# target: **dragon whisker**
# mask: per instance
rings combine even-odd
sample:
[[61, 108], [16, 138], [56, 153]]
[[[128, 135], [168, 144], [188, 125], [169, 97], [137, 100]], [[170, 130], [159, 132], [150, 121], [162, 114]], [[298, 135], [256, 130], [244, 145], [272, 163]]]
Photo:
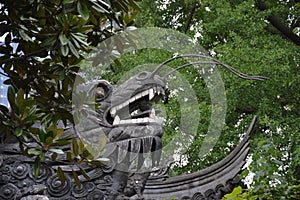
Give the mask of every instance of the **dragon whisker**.
[[162, 63], [152, 72], [152, 76], [153, 76], [166, 64], [176, 59], [190, 57], [194, 57], [212, 60], [210, 61], [205, 61], [193, 62], [182, 65], [172, 70], [163, 76], [163, 80], [164, 79], [171, 74], [178, 70], [189, 66], [202, 64], [205, 65], [213, 64], [220, 65], [234, 74], [241, 78], [251, 80], [257, 80], [261, 81], [269, 79], [268, 77], [260, 76], [251, 76], [240, 72], [232, 67], [221, 62], [216, 59], [213, 58], [208, 56], [197, 54], [186, 54], [182, 55], [176, 56], [167, 60]]

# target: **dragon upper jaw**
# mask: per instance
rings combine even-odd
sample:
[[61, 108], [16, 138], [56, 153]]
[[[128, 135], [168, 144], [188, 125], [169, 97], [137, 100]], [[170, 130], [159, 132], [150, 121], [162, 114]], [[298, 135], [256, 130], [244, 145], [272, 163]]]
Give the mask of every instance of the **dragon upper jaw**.
[[[112, 107], [109, 112], [113, 126], [125, 125], [148, 124], [162, 124], [162, 119], [156, 116], [156, 111], [152, 107], [151, 102], [156, 102], [160, 99], [165, 98], [165, 91], [162, 86], [157, 85], [155, 86], [151, 86], [150, 88], [137, 93], [127, 100], [117, 105]], [[147, 108], [143, 110], [138, 106], [131, 106], [134, 105], [139, 105], [143, 103], [143, 102], [147, 104], [146, 106]], [[124, 113], [128, 113], [124, 116]]]
[[135, 119], [127, 119], [121, 120], [119, 116], [117, 115], [114, 119], [113, 125], [115, 126], [118, 125], [122, 125], [139, 124], [150, 124], [154, 123], [161, 124], [163, 120], [155, 115], [155, 111], [156, 110], [152, 109], [150, 115], [150, 117], [147, 117]]

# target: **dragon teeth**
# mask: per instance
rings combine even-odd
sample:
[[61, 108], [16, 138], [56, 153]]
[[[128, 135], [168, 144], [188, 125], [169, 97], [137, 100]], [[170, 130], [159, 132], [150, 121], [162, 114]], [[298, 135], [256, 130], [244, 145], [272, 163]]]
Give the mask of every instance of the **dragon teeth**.
[[157, 95], [163, 94], [164, 96], [164, 91], [162, 87], [158, 86], [156, 87], [151, 88], [148, 90], [146, 90], [132, 97], [128, 100], [123, 103], [112, 108], [110, 111], [111, 116], [114, 117], [116, 116], [117, 111], [123, 108], [133, 102], [147, 95], [149, 95], [149, 100], [152, 100], [154, 98], [155, 94], [159, 94]]
[[116, 113], [116, 108], [115, 107], [111, 109], [110, 113], [112, 117], [115, 117]]
[[149, 100], [152, 100], [154, 96], [154, 89], [152, 87], [149, 91]]
[[144, 91], [143, 93], [142, 91], [142, 96], [144, 96], [148, 95], [148, 91]]
[[119, 125], [132, 124], [147, 123], [161, 123], [162, 121], [161, 119], [157, 118], [144, 118], [134, 119], [120, 120], [120, 119], [117, 115], [113, 123], [113, 125]]
[[120, 120], [121, 121], [119, 116], [117, 115], [114, 119], [113, 125], [115, 125], [120, 124]]
[[153, 119], [155, 118], [155, 109], [152, 109], [150, 114], [150, 118]]

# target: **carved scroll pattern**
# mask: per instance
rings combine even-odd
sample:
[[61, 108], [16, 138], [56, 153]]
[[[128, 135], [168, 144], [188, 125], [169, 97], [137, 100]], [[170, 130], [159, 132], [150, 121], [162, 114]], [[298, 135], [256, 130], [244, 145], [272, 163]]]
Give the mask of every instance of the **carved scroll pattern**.
[[112, 179], [109, 174], [101, 173], [97, 176], [93, 176], [93, 181], [83, 181], [80, 187], [77, 186], [69, 173], [65, 173], [66, 180], [63, 184], [58, 177], [54, 169], [46, 165], [41, 165], [39, 177], [35, 178], [33, 174], [33, 163], [23, 159], [21, 156], [16, 156], [0, 154], [0, 199], [7, 200], [18, 199], [22, 200], [31, 195], [45, 195], [51, 200], [62, 200], [67, 199], [76, 200], [80, 199], [85, 200], [104, 199], [110, 193], [109, 189], [112, 183]]

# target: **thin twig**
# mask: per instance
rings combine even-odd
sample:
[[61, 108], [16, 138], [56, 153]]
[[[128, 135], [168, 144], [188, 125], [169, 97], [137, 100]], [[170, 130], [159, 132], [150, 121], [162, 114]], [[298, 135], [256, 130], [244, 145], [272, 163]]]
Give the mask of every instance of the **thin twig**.
[[[6, 77], [10, 77], [8, 75], [2, 72], [0, 72], [1, 75]], [[1, 69], [3, 69], [2, 66]]]
[[48, 48], [46, 47], [43, 48], [38, 50], [34, 52], [32, 52], [28, 54], [18, 57], [17, 57], [6, 59], [2, 61], [0, 61], [0, 65], [11, 62], [25, 59], [36, 55], [37, 54], [42, 52]]
[[192, 20], [194, 14], [196, 9], [199, 8], [199, 5], [197, 4], [193, 6], [190, 13], [186, 27], [184, 33], [186, 34], [191, 24]]

